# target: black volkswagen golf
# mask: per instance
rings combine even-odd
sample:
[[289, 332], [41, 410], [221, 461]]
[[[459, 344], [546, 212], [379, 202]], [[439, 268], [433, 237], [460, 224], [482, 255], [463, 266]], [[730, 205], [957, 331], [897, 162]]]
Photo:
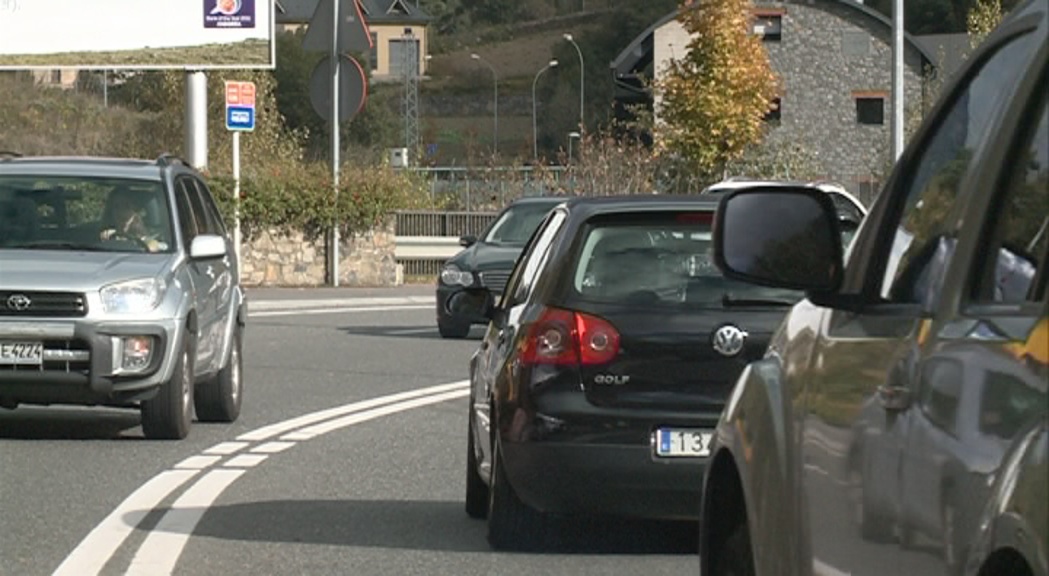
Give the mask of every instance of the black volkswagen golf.
[[800, 295], [794, 291], [764, 288], [723, 278], [711, 259], [711, 229], [716, 203], [709, 198], [659, 195], [572, 199], [550, 211], [531, 237], [512, 271], [502, 298], [496, 303], [483, 292], [463, 292], [451, 304], [460, 309], [483, 308], [491, 323], [469, 366], [471, 383], [465, 508], [470, 516], [488, 519], [488, 540], [494, 548], [532, 549], [543, 546], [544, 523], [561, 514], [595, 514], [686, 521], [699, 518], [699, 479], [709, 453], [710, 436], [734, 383], [747, 362], [762, 357], [771, 334]]

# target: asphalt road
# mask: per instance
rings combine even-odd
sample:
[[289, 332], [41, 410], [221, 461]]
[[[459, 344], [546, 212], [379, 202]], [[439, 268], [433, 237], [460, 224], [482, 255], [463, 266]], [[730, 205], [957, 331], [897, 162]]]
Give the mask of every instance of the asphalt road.
[[434, 326], [431, 286], [382, 290], [261, 290], [249, 293], [251, 308], [245, 339], [245, 398], [241, 418], [233, 425], [195, 424], [187, 440], [172, 442], [143, 440], [137, 412], [86, 408], [25, 408], [0, 412], [0, 575], [183, 574], [193, 575], [378, 574], [601, 574], [697, 574], [694, 527], [594, 519], [564, 524], [558, 549], [538, 554], [494, 553], [486, 545], [484, 522], [468, 519], [463, 509], [466, 415], [466, 362], [481, 336], [479, 326], [467, 341], [441, 340]]

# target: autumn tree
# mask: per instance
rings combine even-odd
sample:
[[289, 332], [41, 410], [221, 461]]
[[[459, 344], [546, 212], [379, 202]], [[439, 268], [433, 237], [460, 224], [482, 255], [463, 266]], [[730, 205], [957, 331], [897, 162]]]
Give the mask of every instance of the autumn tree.
[[746, 149], [762, 140], [765, 128], [764, 118], [778, 92], [778, 79], [772, 70], [761, 36], [751, 33], [752, 7], [750, 0], [684, 0], [679, 18], [691, 38], [684, 58], [672, 60], [662, 77], [656, 80], [657, 107], [656, 140], [659, 152], [680, 158], [701, 177], [715, 175], [729, 162], [740, 157]]
[[1002, 6], [1000, 0], [975, 0], [967, 15], [967, 30], [971, 47], [975, 48], [982, 42], [987, 35], [997, 27], [1002, 18]]

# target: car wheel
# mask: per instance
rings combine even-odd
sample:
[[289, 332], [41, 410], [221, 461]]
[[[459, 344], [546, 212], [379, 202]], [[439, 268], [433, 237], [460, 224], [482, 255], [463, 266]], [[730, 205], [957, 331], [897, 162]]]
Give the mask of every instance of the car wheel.
[[438, 319], [438, 330], [441, 337], [446, 338], [462, 339], [468, 336], [471, 326], [469, 322], [458, 321], [450, 318], [443, 320]]
[[472, 413], [469, 418], [468, 429], [466, 483], [465, 509], [468, 516], [477, 519], [483, 519], [487, 516], [489, 495], [489, 488], [479, 473], [475, 447], [475, 440]]
[[489, 489], [487, 539], [492, 549], [503, 550], [534, 551], [540, 547], [545, 526], [545, 518], [543, 514], [531, 508], [521, 501], [508, 481], [504, 469], [501, 452], [497, 443], [493, 442], [491, 485]]
[[171, 378], [161, 386], [154, 397], [141, 403], [140, 407], [143, 431], [146, 439], [181, 439], [187, 436], [191, 425], [194, 407], [193, 396], [194, 382], [193, 349], [192, 339], [188, 334], [184, 339], [184, 344], [175, 363]]
[[872, 477], [864, 465], [864, 474], [853, 473], [852, 478], [853, 485], [858, 493], [856, 500], [855, 512], [857, 525], [859, 526], [860, 536], [865, 540], [877, 543], [887, 543], [893, 539], [893, 528], [891, 520], [878, 513], [869, 492], [866, 488], [866, 480]]
[[957, 509], [952, 502], [948, 501], [943, 506], [941, 513], [942, 539], [942, 547], [943, 559], [947, 574], [952, 576], [960, 573], [958, 544], [957, 539]]
[[194, 400], [197, 417], [201, 422], [219, 422], [230, 423], [235, 421], [239, 417], [242, 401], [243, 384], [242, 379], [242, 328], [238, 325], [234, 330], [226, 365], [215, 377], [198, 386]]
[[712, 576], [755, 576], [755, 570], [748, 527], [745, 522], [739, 522], [726, 539], [724, 547], [720, 553], [716, 565], [712, 567]]

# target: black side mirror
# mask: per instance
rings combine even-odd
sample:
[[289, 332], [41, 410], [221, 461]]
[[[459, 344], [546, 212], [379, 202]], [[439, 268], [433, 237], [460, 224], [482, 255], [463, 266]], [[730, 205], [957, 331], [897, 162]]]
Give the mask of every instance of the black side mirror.
[[473, 235], [462, 235], [459, 240], [459, 245], [463, 247], [469, 247], [477, 242], [477, 237]]
[[715, 264], [729, 278], [766, 286], [817, 292], [835, 292], [841, 284], [843, 264], [843, 245], [839, 219], [832, 200], [819, 189], [806, 187], [774, 188], [755, 186], [735, 190], [725, 195], [719, 202], [713, 233]]

